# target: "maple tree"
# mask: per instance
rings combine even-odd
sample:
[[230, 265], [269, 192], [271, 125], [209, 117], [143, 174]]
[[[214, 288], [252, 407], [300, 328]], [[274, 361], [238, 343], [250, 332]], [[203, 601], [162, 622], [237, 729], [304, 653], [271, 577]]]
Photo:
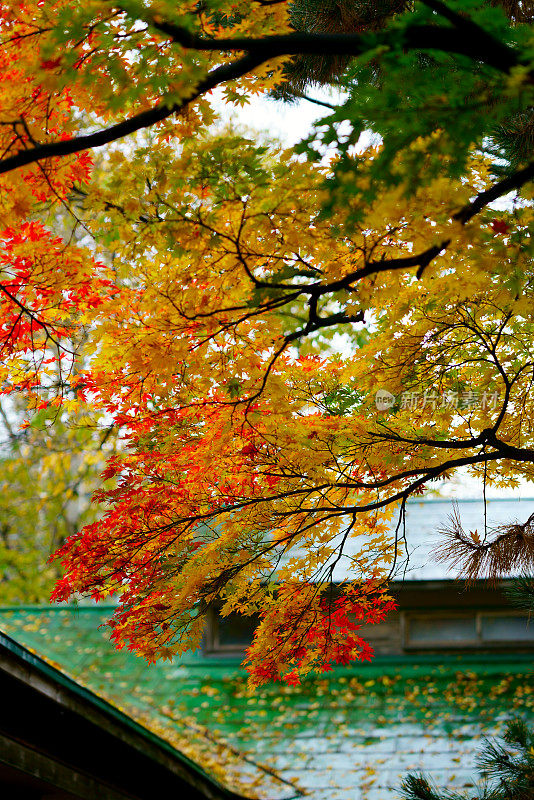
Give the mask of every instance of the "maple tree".
[[[386, 3], [370, 20], [371, 3], [354, 4], [359, 14], [334, 15], [349, 4], [290, 3], [265, 0], [254, 2], [165, 2], [12, 2], [2, 2], [0, 158], [3, 392], [24, 391], [31, 413], [57, 407], [74, 415], [85, 402], [111, 420], [122, 435], [123, 449], [109, 459], [97, 497], [109, 510], [60, 548], [65, 570], [53, 597], [119, 595], [112, 636], [152, 660], [198, 645], [208, 604], [221, 600], [223, 613], [260, 613], [261, 621], [247, 657], [252, 683], [281, 678], [294, 684], [305, 671], [372, 655], [358, 631], [362, 624], [380, 621], [394, 605], [386, 590], [401, 551], [406, 500], [462, 466], [497, 487], [532, 479], [532, 198], [530, 13], [524, 3], [456, 2]], [[228, 109], [262, 93], [301, 95], [313, 82], [335, 81], [345, 93], [296, 154], [273, 143], [260, 144], [221, 122]], [[492, 571], [532, 562], [532, 537], [528, 521], [520, 531], [500, 533]], [[463, 532], [459, 523], [451, 532], [446, 552], [480, 573], [489, 544]], [[54, 232], [54, 220], [61, 209], [80, 236]], [[343, 357], [334, 347], [338, 335], [348, 336], [350, 353]], [[370, 130], [381, 139], [366, 147], [361, 134]], [[489, 204], [506, 196], [510, 202], [498, 211]], [[332, 587], [341, 567], [351, 574]]]

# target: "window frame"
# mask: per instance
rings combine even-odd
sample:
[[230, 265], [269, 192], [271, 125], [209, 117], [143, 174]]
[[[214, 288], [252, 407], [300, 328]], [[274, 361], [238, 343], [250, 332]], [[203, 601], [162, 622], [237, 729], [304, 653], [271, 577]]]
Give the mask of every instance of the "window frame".
[[[482, 617], [510, 617], [522, 619], [525, 623], [534, 625], [534, 619], [530, 620], [528, 613], [498, 610], [478, 610], [471, 613], [449, 611], [444, 609], [436, 614], [422, 613], [417, 611], [411, 612], [402, 611], [402, 625], [401, 632], [403, 649], [407, 651], [444, 649], [453, 650], [467, 650], [509, 648], [512, 644], [525, 649], [534, 649], [534, 640], [519, 640], [515, 638], [505, 639], [485, 639], [482, 635]], [[422, 642], [413, 642], [410, 637], [410, 622], [415, 619], [422, 619], [426, 621], [441, 619], [475, 619], [475, 638], [463, 641], [442, 639], [438, 638]]]

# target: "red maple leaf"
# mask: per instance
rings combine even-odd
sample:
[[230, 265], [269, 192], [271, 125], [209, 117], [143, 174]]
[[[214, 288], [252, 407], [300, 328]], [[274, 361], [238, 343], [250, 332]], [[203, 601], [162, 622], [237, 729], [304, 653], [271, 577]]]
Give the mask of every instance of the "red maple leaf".
[[491, 227], [495, 233], [501, 234], [505, 234], [509, 232], [510, 226], [503, 220], [495, 218], [491, 223]]

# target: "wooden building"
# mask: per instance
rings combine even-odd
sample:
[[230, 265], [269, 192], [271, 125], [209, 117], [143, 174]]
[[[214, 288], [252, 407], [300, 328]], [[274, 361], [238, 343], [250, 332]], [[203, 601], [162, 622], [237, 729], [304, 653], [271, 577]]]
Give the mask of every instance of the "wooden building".
[[[399, 610], [390, 613], [383, 623], [361, 627], [359, 633], [373, 648], [376, 656], [400, 656], [406, 654], [479, 654], [534, 653], [534, 621], [530, 622], [528, 614], [511, 607], [506, 595], [506, 580], [490, 586], [484, 580], [468, 585], [464, 581], [450, 580], [421, 580], [405, 582], [393, 582], [389, 588], [399, 605]], [[252, 639], [255, 620], [237, 615], [222, 618], [212, 609], [204, 644], [205, 657], [240, 657]]]

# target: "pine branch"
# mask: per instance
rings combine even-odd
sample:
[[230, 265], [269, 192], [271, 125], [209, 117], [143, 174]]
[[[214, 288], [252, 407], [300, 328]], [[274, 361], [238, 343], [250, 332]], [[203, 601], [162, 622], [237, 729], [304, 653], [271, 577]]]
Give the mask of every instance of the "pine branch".
[[453, 512], [449, 519], [449, 523], [438, 531], [444, 539], [435, 550], [435, 556], [438, 561], [447, 563], [452, 567], [459, 569], [468, 581], [485, 576], [492, 579], [521, 569], [534, 569], [534, 514], [531, 515], [525, 523], [514, 523], [492, 527], [488, 532], [488, 536], [482, 536], [476, 531], [465, 532], [462, 525], [458, 504], [454, 503]]
[[511, 585], [505, 588], [505, 593], [510, 603], [517, 607], [534, 615], [534, 578], [530, 575], [523, 575], [513, 581]]
[[401, 785], [401, 796], [407, 800], [441, 800], [440, 795], [432, 787], [426, 778], [421, 774], [409, 774], [403, 781]]

